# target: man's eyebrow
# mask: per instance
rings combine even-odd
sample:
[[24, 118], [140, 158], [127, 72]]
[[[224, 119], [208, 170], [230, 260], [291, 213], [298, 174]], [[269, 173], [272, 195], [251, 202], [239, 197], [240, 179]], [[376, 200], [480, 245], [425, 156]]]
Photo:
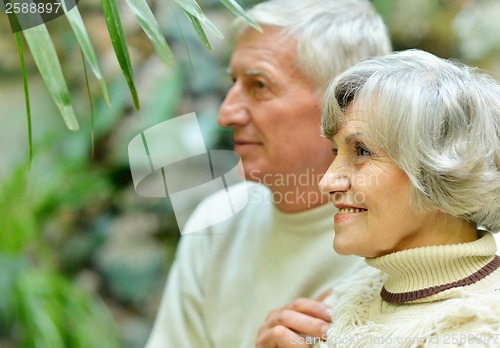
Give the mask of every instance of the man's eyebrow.
[[252, 68], [254, 69], [248, 69], [244, 70], [244, 73], [245, 75], [254, 76], [262, 75], [269, 79], [272, 82], [274, 82], [274, 80], [272, 76], [265, 70], [256, 68]]
[[[273, 83], [275, 83], [275, 80], [266, 70], [262, 69], [255, 68], [251, 68], [249, 69], [245, 69], [243, 72], [244, 75], [251, 76], [256, 76], [263, 75]], [[234, 74], [233, 70], [229, 67], [226, 69], [226, 73], [232, 76], [234, 75]]]

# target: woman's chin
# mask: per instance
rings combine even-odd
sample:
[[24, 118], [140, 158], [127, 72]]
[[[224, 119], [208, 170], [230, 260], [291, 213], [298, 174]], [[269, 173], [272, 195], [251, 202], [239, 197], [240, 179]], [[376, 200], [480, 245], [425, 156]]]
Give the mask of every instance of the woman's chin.
[[352, 255], [354, 254], [353, 246], [348, 243], [344, 243], [336, 238], [334, 239], [333, 248], [337, 254], [345, 256]]
[[351, 241], [344, 240], [336, 237], [333, 243], [333, 248], [338, 255], [346, 256], [355, 255], [361, 257], [374, 257], [376, 256], [373, 251], [368, 251], [364, 249], [358, 244]]

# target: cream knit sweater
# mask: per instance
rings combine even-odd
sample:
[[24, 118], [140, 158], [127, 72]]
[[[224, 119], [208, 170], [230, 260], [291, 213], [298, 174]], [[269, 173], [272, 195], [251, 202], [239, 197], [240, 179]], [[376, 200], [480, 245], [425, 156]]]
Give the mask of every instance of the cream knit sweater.
[[332, 295], [327, 301], [332, 306], [333, 314], [332, 327], [329, 332], [327, 342], [317, 346], [324, 347], [500, 347], [500, 258], [495, 256], [496, 246], [492, 234], [480, 231], [480, 238], [475, 242], [453, 245], [423, 247], [407, 250], [365, 260], [371, 267], [367, 267], [343, 284], [335, 287]]
[[171, 269], [157, 318], [146, 348], [244, 348], [255, 347], [257, 332], [271, 310], [300, 297], [314, 298], [365, 266], [362, 258], [342, 256], [332, 252], [332, 207], [328, 204], [297, 213], [286, 213], [277, 209], [272, 202], [271, 192], [264, 186], [245, 182], [231, 188], [231, 199], [235, 205], [247, 202], [246, 207], [232, 218], [217, 224], [221, 204], [227, 204], [227, 192], [221, 191], [203, 201], [189, 220], [199, 225], [210, 226], [197, 233], [183, 235], [177, 251], [176, 259]]

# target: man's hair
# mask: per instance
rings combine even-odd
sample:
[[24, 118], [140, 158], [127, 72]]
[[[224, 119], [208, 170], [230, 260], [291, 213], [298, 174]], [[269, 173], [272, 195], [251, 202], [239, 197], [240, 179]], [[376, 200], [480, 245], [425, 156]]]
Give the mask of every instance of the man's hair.
[[338, 76], [326, 91], [323, 105], [322, 126], [324, 135], [330, 139], [345, 124], [347, 107], [353, 105], [356, 117], [365, 122], [369, 139], [367, 146], [379, 149], [407, 174], [413, 186], [412, 203], [416, 209], [436, 208], [456, 217], [461, 217], [494, 232], [500, 230], [500, 85], [492, 78], [460, 63], [439, 58], [429, 53], [417, 50], [409, 50], [363, 61]]
[[[392, 49], [388, 33], [382, 19], [376, 12], [369, 1], [365, 0], [270, 0], [256, 5], [248, 11], [249, 15], [266, 30], [265, 26], [274, 27], [282, 31], [285, 37], [290, 36], [297, 42], [296, 53], [298, 67], [302, 73], [313, 80], [321, 92], [333, 77], [364, 58], [388, 54]], [[236, 23], [236, 31], [238, 37], [250, 26], [240, 19]]]

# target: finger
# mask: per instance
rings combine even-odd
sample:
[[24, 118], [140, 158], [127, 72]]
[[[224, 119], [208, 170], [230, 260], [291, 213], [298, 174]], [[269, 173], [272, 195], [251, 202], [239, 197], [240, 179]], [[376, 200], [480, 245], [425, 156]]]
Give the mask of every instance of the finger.
[[332, 294], [332, 289], [329, 289], [325, 291], [316, 298], [316, 301], [322, 302], [328, 297]]
[[267, 326], [260, 328], [257, 340], [256, 348], [310, 348], [311, 346], [309, 342], [306, 338], [302, 337], [298, 334], [288, 328], [281, 326], [275, 326], [269, 329]]
[[330, 307], [326, 304], [319, 301], [305, 298], [298, 298], [286, 306], [284, 308], [299, 312], [305, 314], [314, 318], [317, 318], [329, 322], [331, 321], [331, 311]]
[[301, 335], [304, 335], [316, 337], [324, 337], [329, 328], [328, 321], [308, 315], [303, 313], [288, 309], [284, 309], [280, 311], [272, 318], [268, 322], [270, 327], [276, 327], [283, 326]]

